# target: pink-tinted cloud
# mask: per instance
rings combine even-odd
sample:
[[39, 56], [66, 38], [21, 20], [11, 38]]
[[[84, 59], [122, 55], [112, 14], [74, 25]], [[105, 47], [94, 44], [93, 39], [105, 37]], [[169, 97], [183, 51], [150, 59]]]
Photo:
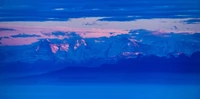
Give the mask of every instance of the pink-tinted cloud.
[[2, 39], [1, 42], [2, 43], [1, 46], [8, 45], [14, 45], [12, 46], [21, 45], [28, 45], [34, 42], [37, 42], [38, 40], [38, 38], [34, 38], [36, 37], [32, 38], [12, 38], [6, 39]]
[[[185, 24], [181, 22], [185, 20], [183, 19], [160, 19], [142, 20], [123, 22], [113, 22], [99, 21], [97, 20], [101, 18], [96, 17], [98, 18], [84, 18], [70, 19], [69, 21], [63, 22], [56, 22], [58, 21], [53, 22], [49, 21], [45, 22], [1, 22], [0, 24], [0, 28], [7, 28], [15, 30], [16, 31], [0, 31], [0, 37], [6, 37], [4, 36], [10, 37], [9, 39], [5, 40], [1, 40], [2, 46], [3, 44], [12, 45], [16, 45], [20, 43], [23, 44], [29, 44], [34, 42], [38, 40], [39, 39], [45, 38], [49, 39], [54, 38], [61, 39], [68, 38], [67, 36], [59, 35], [52, 35], [52, 32], [60, 31], [63, 32], [74, 32], [78, 34], [84, 38], [99, 37], [105, 36], [107, 37], [116, 35], [121, 34], [126, 34], [131, 30], [142, 29], [151, 30], [153, 34], [158, 35], [164, 33], [168, 33], [172, 32], [177, 33], [191, 33], [200, 32], [200, 25], [198, 24]], [[20, 34], [35, 35], [39, 35], [42, 37], [35, 37], [27, 39], [28, 38], [17, 38], [19, 39], [12, 38], [12, 35], [18, 35]], [[87, 23], [96, 23], [88, 26], [84, 24]], [[30, 40], [26, 42], [25, 43], [26, 40]], [[50, 35], [45, 35], [48, 34]]]

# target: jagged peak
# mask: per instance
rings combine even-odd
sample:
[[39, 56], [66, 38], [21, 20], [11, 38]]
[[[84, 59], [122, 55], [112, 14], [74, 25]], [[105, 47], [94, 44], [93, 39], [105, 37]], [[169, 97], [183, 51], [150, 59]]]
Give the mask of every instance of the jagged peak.
[[37, 52], [42, 49], [44, 49], [48, 51], [52, 50], [51, 49], [50, 42], [51, 41], [47, 39], [43, 39], [39, 41], [39, 44], [36, 49]]

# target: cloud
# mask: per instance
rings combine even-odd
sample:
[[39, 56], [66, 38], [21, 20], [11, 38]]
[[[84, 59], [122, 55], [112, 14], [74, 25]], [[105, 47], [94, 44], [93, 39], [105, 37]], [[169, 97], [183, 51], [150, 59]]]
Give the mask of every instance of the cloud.
[[2, 38], [8, 39], [10, 37], [6, 36]]
[[[52, 21], [58, 20], [61, 21], [65, 21], [69, 19], [70, 18], [93, 17], [111, 17], [116, 19], [114, 20], [123, 21], [127, 21], [131, 19], [132, 20], [131, 18], [126, 18], [126, 16], [141, 16], [141, 17], [135, 19], [142, 19], [163, 18], [200, 18], [199, 0], [180, 0], [176, 1], [166, 0], [162, 1], [154, 0], [148, 0], [144, 1], [136, 0], [125, 0], [117, 2], [115, 1], [117, 0], [109, 0], [109, 2], [104, 2], [100, 0], [94, 0], [89, 2], [85, 2], [82, 0], [76, 0], [74, 1], [70, 0], [59, 2], [61, 0], [51, 0], [47, 2], [43, 2], [36, 0], [31, 2], [20, 1], [20, 3], [11, 3], [10, 2], [14, 2], [16, 1], [14, 0], [9, 0], [9, 2], [4, 3], [0, 3], [0, 4], [4, 4], [7, 6], [5, 7], [1, 5], [0, 6], [1, 7], [0, 12], [0, 17], [1, 15], [0, 21], [46, 21], [53, 20], [48, 18], [56, 18]], [[12, 6], [19, 6], [23, 4], [24, 5], [30, 5], [25, 8], [19, 7], [17, 8]], [[115, 19], [110, 19], [107, 21], [112, 21]], [[94, 9], [98, 9], [99, 10], [94, 10]]]
[[59, 31], [55, 31], [57, 32], [52, 32], [52, 35], [57, 36], [66, 36], [66, 33]]
[[72, 32], [70, 32], [58, 31], [54, 31], [50, 33], [44, 33], [42, 34], [49, 37], [52, 36], [56, 36], [56, 38], [62, 37], [63, 38], [71, 38], [73, 37], [78, 38], [76, 37], [80, 38], [81, 37], [80, 34], [79, 34], [75, 32], [70, 31]]
[[185, 22], [188, 24], [200, 24], [200, 19], [192, 19], [184, 21]]
[[[96, 36], [89, 37], [84, 37], [84, 35], [80, 35], [79, 33], [73, 32], [67, 32], [57, 31], [44, 34], [40, 36], [41, 35], [31, 34], [22, 34], [12, 35], [13, 38], [10, 38], [6, 39], [2, 37], [0, 37], [1, 41], [3, 45], [21, 45], [25, 44], [27, 45], [35, 42], [39, 40], [40, 39], [48, 39], [56, 41], [57, 40], [62, 42], [63, 41], [66, 39], [73, 39], [73, 40], [82, 38], [83, 39], [88, 39], [86, 40], [92, 39], [101, 40], [99, 39], [105, 38], [107, 38], [103, 40], [112, 41], [112, 39], [121, 38], [125, 38], [125, 39], [129, 38], [131, 40], [136, 41], [143, 44], [151, 44], [154, 42], [177, 42], [175, 41], [191, 42], [190, 44], [193, 44], [193, 42], [199, 42], [200, 37], [200, 33], [196, 33], [192, 34], [188, 33], [180, 33], [170, 32], [172, 33], [157, 31], [143, 29], [139, 29], [137, 30], [130, 30], [128, 33], [124, 34], [115, 34], [109, 33], [110, 36]], [[95, 35], [95, 34], [92, 34], [93, 35]], [[59, 38], [61, 37], [62, 39]], [[91, 35], [90, 33], [87, 34], [90, 34]], [[100, 34], [96, 34], [98, 35]], [[28, 36], [28, 40], [27, 38]], [[190, 43], [186, 43], [188, 44]], [[190, 45], [192, 46], [194, 45]]]
[[63, 8], [56, 8], [53, 10], [59, 10], [57, 11], [64, 10], [64, 8]]
[[100, 21], [136, 21], [134, 20], [138, 19], [140, 18], [132, 17], [110, 17], [108, 18], [104, 18], [97, 20]]
[[38, 38], [35, 38], [34, 37], [30, 38], [26, 39], [28, 38], [12, 38], [6, 39], [2, 39], [1, 42], [2, 43], [1, 46], [5, 46], [6, 45], [11, 46], [15, 45], [13, 46], [27, 45], [29, 45], [33, 43], [38, 41]]
[[42, 37], [40, 35], [32, 34], [23, 34], [25, 33], [21, 34], [13, 35], [10, 37], [17, 38], [22, 38], [35, 37]]
[[173, 41], [174, 42], [179, 41], [177, 42], [181, 41], [186, 42], [188, 42], [186, 43], [191, 42], [192, 45], [192, 42], [199, 42], [200, 37], [200, 33], [196, 33], [192, 34], [188, 33], [173, 33], [175, 32], [168, 33], [162, 32], [164, 33], [155, 33], [158, 31], [152, 31], [143, 29], [139, 29], [137, 30], [132, 30], [128, 33], [132, 36], [134, 36], [134, 40], [135, 39], [138, 41], [142, 41], [142, 43], [147, 44], [151, 44], [153, 42], [158, 42], [162, 41], [165, 42], [169, 42]]
[[9, 28], [0, 28], [0, 31], [15, 31], [15, 29]]

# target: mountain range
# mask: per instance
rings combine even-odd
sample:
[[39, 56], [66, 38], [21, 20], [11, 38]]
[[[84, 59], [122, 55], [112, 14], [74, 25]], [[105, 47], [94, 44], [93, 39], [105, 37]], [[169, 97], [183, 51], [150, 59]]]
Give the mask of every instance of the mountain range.
[[149, 31], [145, 30], [135, 30], [128, 33], [130, 34], [123, 34], [109, 37], [89, 38], [84, 38], [79, 35], [75, 33], [64, 33], [69, 37], [62, 39], [40, 39], [36, 42], [29, 45], [15, 46], [0, 46], [0, 55], [1, 63], [3, 64], [16, 62], [33, 63], [37, 61], [53, 61], [56, 63], [68, 62], [71, 63], [83, 63], [89, 61], [96, 60], [100, 61], [97, 63], [114, 62], [123, 58], [132, 58], [136, 57], [140, 54], [145, 56], [154, 55], [161, 57], [168, 57], [171, 55], [177, 56], [181, 54], [185, 54], [187, 56], [191, 56], [193, 52], [200, 51], [200, 38], [199, 34], [165, 34], [159, 35], [153, 34]]
[[[109, 37], [89, 38], [84, 38], [79, 35], [75, 33], [70, 33], [66, 32], [62, 33], [67, 37], [63, 39], [39, 39], [38, 42], [35, 42], [29, 45], [9, 46], [0, 46], [0, 60], [1, 66], [0, 66], [2, 73], [5, 71], [13, 74], [25, 72], [31, 75], [34, 74], [38, 74], [51, 71], [62, 69], [70, 66], [87, 67], [110, 66], [110, 65], [115, 66], [116, 64], [122, 66], [126, 66], [130, 65], [137, 66], [135, 65], [141, 66], [148, 65], [152, 64], [152, 66], [164, 65], [168, 64], [169, 67], [177, 65], [178, 66], [183, 63], [186, 62], [191, 65], [190, 63], [200, 65], [199, 63], [196, 63], [200, 58], [198, 51], [200, 51], [200, 37], [198, 33], [194, 34], [189, 34], [185, 33], [179, 34], [171, 33], [155, 34], [150, 31], [146, 30], [134, 30], [126, 34], [114, 35]], [[177, 60], [176, 58], [181, 61], [176, 62]], [[55, 35], [58, 32], [54, 32]], [[138, 61], [139, 58], [142, 61]], [[128, 59], [130, 61], [124, 61]], [[24, 75], [23, 73], [19, 75]], [[195, 60], [195, 62], [192, 61]], [[8, 74], [5, 75], [8, 76]]]

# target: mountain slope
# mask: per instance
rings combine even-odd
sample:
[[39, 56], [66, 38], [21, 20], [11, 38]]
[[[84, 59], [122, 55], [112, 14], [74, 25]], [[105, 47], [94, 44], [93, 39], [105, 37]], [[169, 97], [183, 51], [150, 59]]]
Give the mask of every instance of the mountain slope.
[[[66, 62], [74, 64], [82, 64], [94, 61], [94, 65], [100, 65], [104, 63], [114, 63], [121, 59], [126, 58], [134, 58], [140, 55], [147, 56], [151, 55], [155, 55], [161, 57], [167, 57], [170, 55], [177, 57], [183, 53], [187, 56], [191, 56], [193, 52], [200, 51], [200, 43], [199, 38], [192, 34], [186, 34], [188, 35], [182, 34], [183, 35], [177, 34], [171, 34], [155, 35], [146, 30], [139, 30], [137, 31], [132, 31], [128, 34], [123, 34], [109, 37], [91, 38], [84, 38], [77, 34], [73, 33], [68, 33], [68, 38], [61, 39], [43, 39], [30, 45], [18, 46], [0, 46], [1, 53], [2, 63], [23, 62], [28, 63], [32, 63], [36, 62], [40, 60], [49, 61], [56, 63], [62, 63]], [[185, 37], [191, 37], [186, 40], [184, 40]]]

